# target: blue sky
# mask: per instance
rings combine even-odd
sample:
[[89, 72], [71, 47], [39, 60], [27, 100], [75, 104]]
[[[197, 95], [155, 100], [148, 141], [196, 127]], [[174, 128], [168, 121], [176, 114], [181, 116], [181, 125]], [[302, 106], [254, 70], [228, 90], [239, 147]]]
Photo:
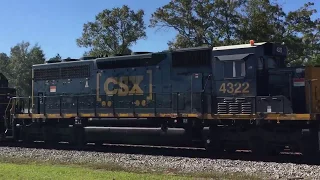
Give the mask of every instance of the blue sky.
[[[94, 19], [96, 14], [107, 8], [120, 7], [125, 4], [134, 10], [141, 9], [145, 10], [145, 22], [148, 26], [151, 14], [155, 11], [157, 7], [161, 7], [169, 2], [169, 0], [89, 0], [54, 0], [50, 1], [30, 0], [1, 0], [0, 23], [1, 21], [0, 34], [0, 52], [4, 52], [9, 54], [11, 47], [22, 41], [28, 41], [33, 45], [37, 42], [44, 51], [47, 59], [59, 53], [64, 58], [68, 57], [77, 58], [81, 57], [85, 49], [79, 48], [76, 44], [76, 38], [81, 36], [83, 24]], [[166, 31], [147, 28], [147, 39], [140, 40], [132, 47], [133, 51], [159, 51], [167, 49], [167, 42], [173, 39], [175, 35], [174, 30]], [[308, 0], [279, 0], [284, 6], [285, 11], [296, 9], [302, 6]], [[320, 2], [317, 3], [316, 0], [309, 0], [315, 3], [316, 8], [320, 13]]]

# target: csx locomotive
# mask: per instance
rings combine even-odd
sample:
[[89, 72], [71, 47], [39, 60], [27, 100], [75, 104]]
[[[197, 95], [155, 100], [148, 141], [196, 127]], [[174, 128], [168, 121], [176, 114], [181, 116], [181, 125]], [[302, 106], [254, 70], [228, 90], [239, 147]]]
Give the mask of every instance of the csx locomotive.
[[84, 57], [80, 59], [68, 59], [61, 61], [49, 61], [44, 64], [34, 65], [32, 69], [32, 93], [30, 97], [15, 97], [11, 99], [8, 108], [11, 112], [5, 113], [4, 136], [17, 141], [29, 142], [41, 140], [47, 143], [55, 143], [64, 141], [81, 146], [90, 142], [100, 145], [104, 143], [118, 143], [187, 146], [202, 146], [212, 153], [242, 149], [249, 149], [256, 153], [278, 153], [285, 150], [302, 152], [306, 154], [319, 152], [319, 104], [320, 72], [317, 67], [285, 67], [287, 54], [286, 45], [268, 42], [258, 43], [251, 41], [247, 44], [216, 47], [199, 47], [157, 52], [143, 52], [105, 57]]

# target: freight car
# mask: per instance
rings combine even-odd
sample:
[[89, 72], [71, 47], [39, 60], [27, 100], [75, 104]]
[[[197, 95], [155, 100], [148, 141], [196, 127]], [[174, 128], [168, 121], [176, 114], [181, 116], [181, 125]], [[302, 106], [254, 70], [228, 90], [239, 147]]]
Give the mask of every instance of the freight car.
[[158, 52], [141, 52], [128, 55], [119, 55], [107, 57], [84, 57], [80, 59], [68, 59], [61, 61], [35, 65], [32, 69], [32, 97], [17, 97], [12, 99], [11, 111], [6, 135], [17, 141], [27, 142], [41, 140], [47, 143], [56, 143], [62, 141], [81, 146], [92, 141], [98, 145], [105, 143], [147, 144], [158, 145], [189, 146], [203, 146], [213, 153], [225, 151], [234, 151], [238, 149], [249, 149], [258, 154], [277, 153], [284, 150], [299, 151], [305, 154], [313, 154], [319, 152], [319, 104], [320, 72], [318, 67], [311, 67], [289, 68], [284, 66], [287, 55], [287, 47], [281, 44], [267, 42], [257, 43], [251, 41], [247, 44], [216, 47], [200, 47]]

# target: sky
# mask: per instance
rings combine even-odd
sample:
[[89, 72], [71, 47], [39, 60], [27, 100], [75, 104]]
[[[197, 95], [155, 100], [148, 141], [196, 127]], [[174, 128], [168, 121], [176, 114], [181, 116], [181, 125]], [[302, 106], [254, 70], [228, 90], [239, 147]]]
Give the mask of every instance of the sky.
[[[110, 9], [116, 7], [120, 7], [127, 4], [133, 10], [143, 9], [145, 13], [144, 21], [148, 27], [151, 15], [157, 8], [166, 4], [171, 0], [80, 0], [54, 0], [50, 1], [32, 0], [1, 0], [0, 21], [0, 52], [10, 54], [10, 48], [23, 41], [30, 42], [32, 47], [37, 43], [43, 50], [47, 60], [59, 53], [62, 58], [80, 58], [86, 50], [77, 46], [76, 39], [81, 37], [84, 23], [95, 20], [95, 16], [104, 9]], [[137, 43], [130, 48], [134, 51], [161, 51], [167, 49], [167, 42], [174, 39], [176, 32], [173, 30], [159, 30], [155, 28], [146, 28], [147, 38], [137, 41]], [[285, 11], [295, 10], [302, 6], [307, 0], [279, 0], [283, 6]], [[315, 8], [320, 12], [320, 1], [314, 0], [309, 1], [315, 2]]]

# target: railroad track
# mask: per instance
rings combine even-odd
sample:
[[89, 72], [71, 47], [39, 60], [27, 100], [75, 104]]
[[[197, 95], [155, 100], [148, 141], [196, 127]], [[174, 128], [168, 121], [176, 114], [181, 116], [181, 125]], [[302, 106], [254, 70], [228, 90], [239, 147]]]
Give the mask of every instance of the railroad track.
[[258, 173], [264, 173], [263, 177], [268, 177], [265, 179], [288, 179], [307, 178], [315, 179], [320, 178], [320, 162], [315, 158], [311, 159], [307, 159], [298, 153], [282, 153], [276, 156], [269, 156], [261, 157], [255, 156], [249, 151], [244, 150], [233, 153], [224, 153], [212, 156], [207, 153], [203, 148], [166, 147], [160, 146], [142, 146], [136, 145], [106, 144], [97, 146], [94, 144], [88, 144], [81, 149], [75, 148], [67, 143], [61, 143], [51, 146], [45, 144], [41, 142], [29, 143], [30, 144], [5, 142], [0, 144], [0, 158], [12, 158], [25, 159], [28, 161], [41, 161], [58, 163], [93, 164], [98, 163], [99, 167], [103, 168], [105, 164], [112, 163], [120, 166], [124, 168], [139, 168], [144, 170], [156, 171], [161, 170], [178, 172], [185, 173], [193, 172], [197, 173], [202, 172], [206, 173], [219, 172], [242, 173], [255, 175]]
[[301, 153], [282, 152], [278, 155], [268, 156], [259, 156], [252, 154], [250, 150], [238, 150], [235, 152], [225, 152], [217, 154], [213, 154], [208, 152], [203, 148], [177, 147], [156, 146], [136, 145], [115, 144], [111, 144], [95, 145], [94, 143], [90, 143], [80, 148], [76, 148], [68, 143], [62, 142], [52, 145], [48, 145], [40, 141], [38, 141], [33, 143], [25, 144], [21, 142], [6, 142], [0, 143], [0, 147], [11, 147], [30, 148], [43, 149], [66, 150], [73, 150], [91, 152], [113, 153], [130, 154], [150, 155], [161, 156], [181, 157], [194, 158], [226, 159], [232, 160], [251, 161], [267, 162], [286, 163], [303, 164], [316, 165], [320, 165], [320, 159], [316, 158], [308, 158], [304, 157]]

